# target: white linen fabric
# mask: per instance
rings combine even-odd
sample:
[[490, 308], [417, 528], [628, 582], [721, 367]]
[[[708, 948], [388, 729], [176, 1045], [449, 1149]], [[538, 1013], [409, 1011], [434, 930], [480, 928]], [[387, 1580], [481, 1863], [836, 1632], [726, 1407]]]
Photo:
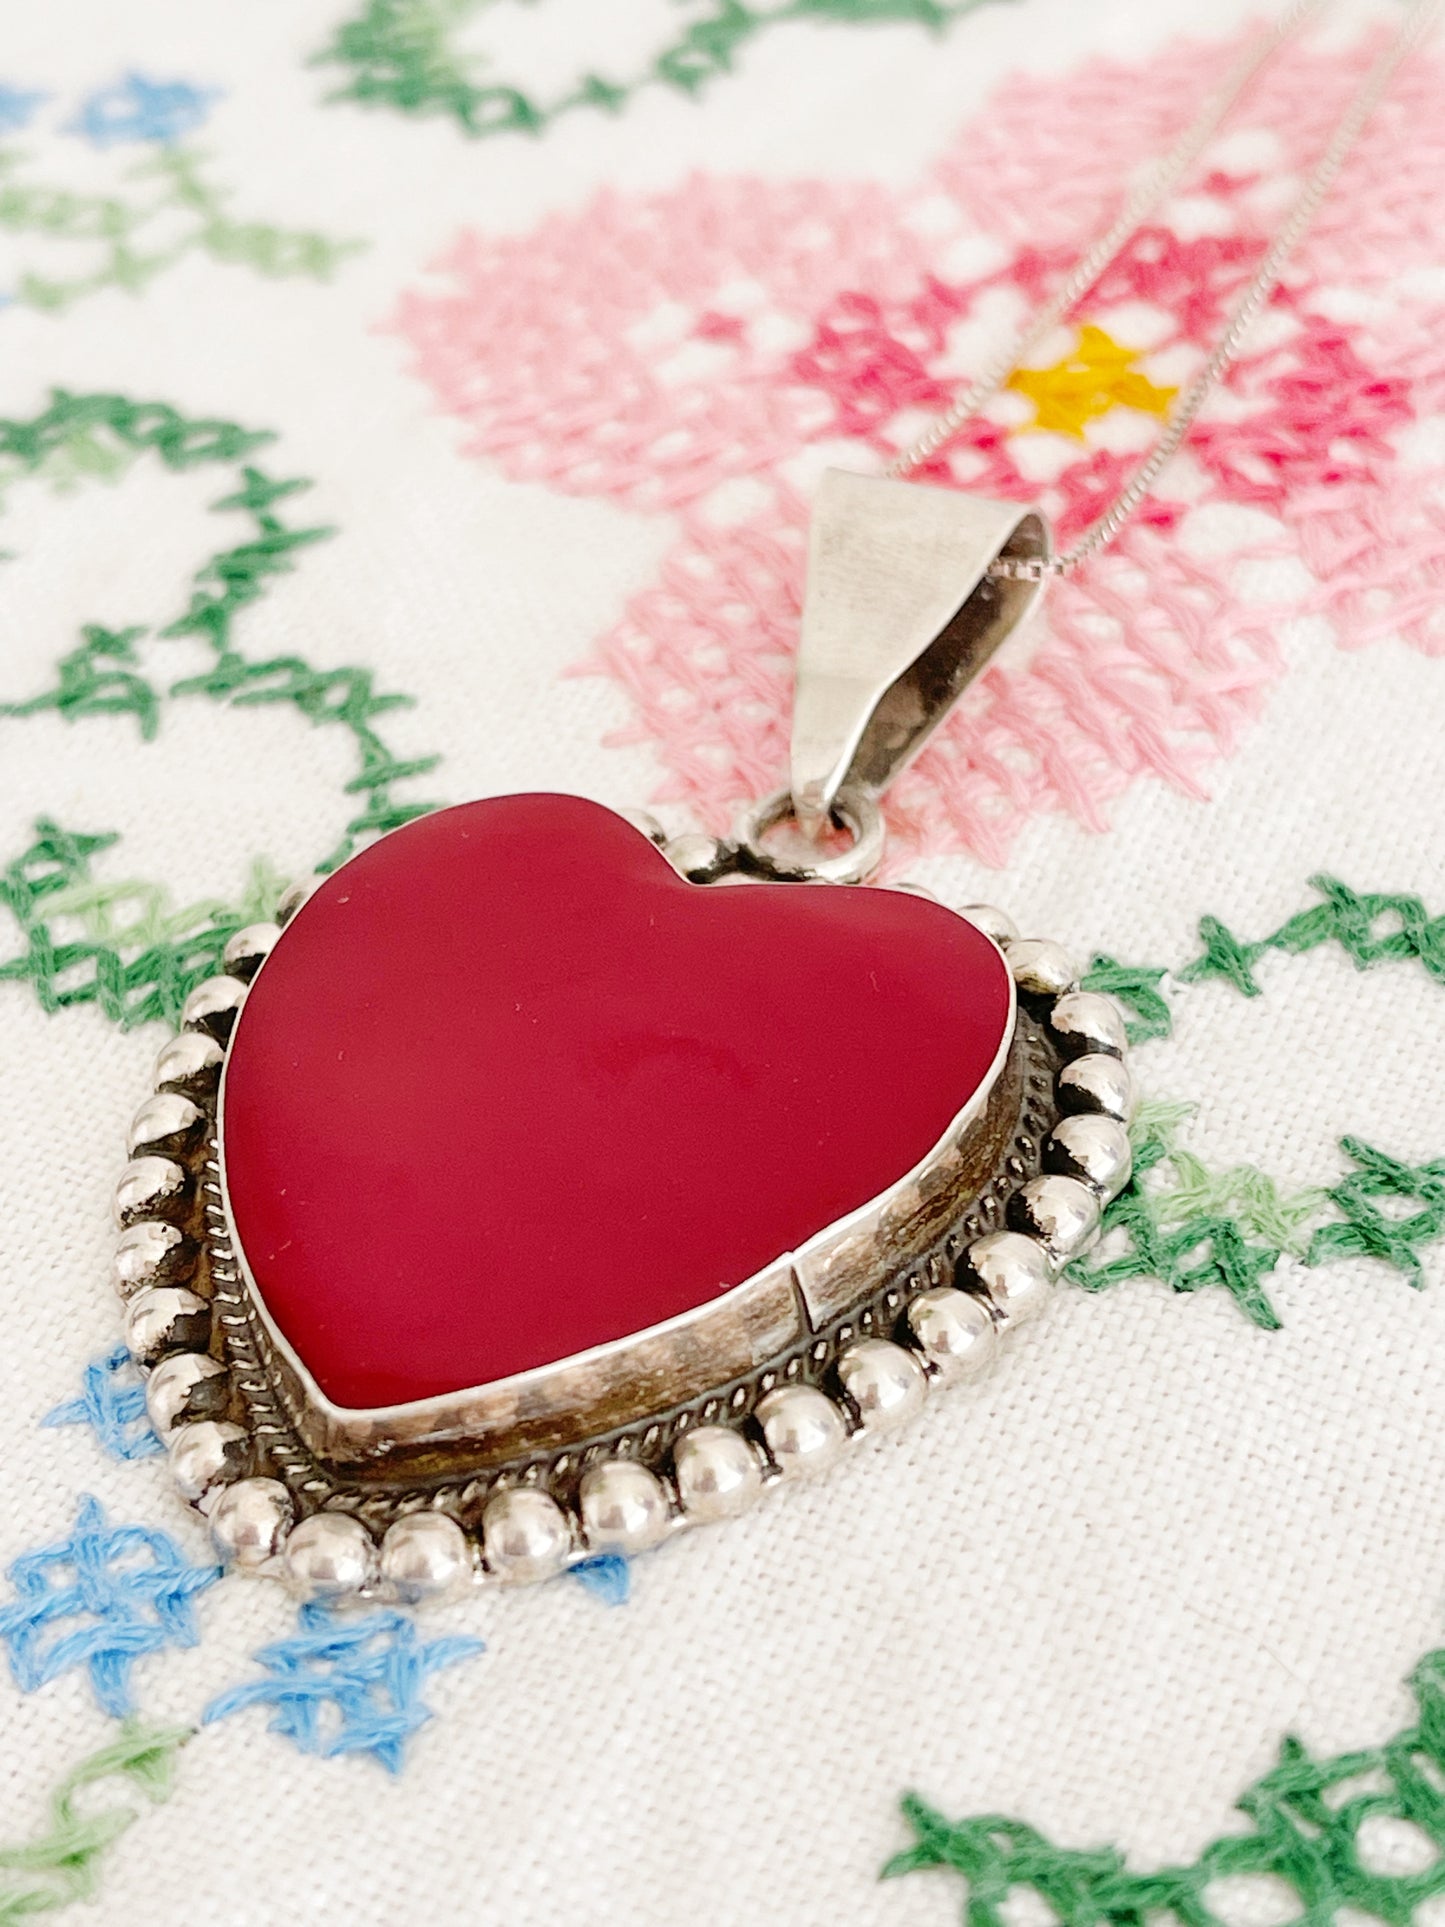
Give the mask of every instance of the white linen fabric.
[[[143, 1811], [98, 1868], [100, 1918], [119, 1923], [451, 1923], [926, 1927], [956, 1917], [963, 1890], [938, 1872], [877, 1885], [881, 1863], [909, 1840], [896, 1801], [911, 1786], [947, 1814], [1007, 1813], [1065, 1846], [1117, 1845], [1138, 1868], [1186, 1862], [1240, 1822], [1231, 1805], [1296, 1731], [1318, 1755], [1379, 1743], [1413, 1718], [1404, 1678], [1440, 1637], [1445, 1566], [1445, 1302], [1438, 1251], [1422, 1246], [1427, 1290], [1367, 1255], [1312, 1267], [1286, 1256], [1268, 1284], [1282, 1329], [1257, 1329], [1222, 1289], [1180, 1296], [1146, 1279], [1094, 1296], [1066, 1286], [986, 1384], [937, 1397], [907, 1433], [871, 1444], [830, 1477], [635, 1563], [628, 1603], [612, 1609], [572, 1580], [438, 1610], [421, 1632], [480, 1634], [488, 1650], [426, 1682], [433, 1713], [392, 1779], [370, 1757], [307, 1757], [251, 1710], [203, 1727], [179, 1755], [170, 1802]], [[1188, 0], [1030, 1], [982, 8], [933, 35], [914, 23], [800, 17], [759, 36], [696, 100], [667, 87], [528, 136], [468, 140], [450, 121], [329, 100], [340, 71], [307, 63], [346, 17], [333, 0], [232, 8], [61, 0], [10, 14], [1, 79], [48, 97], [8, 140], [30, 178], [112, 186], [133, 156], [66, 131], [71, 109], [129, 72], [220, 91], [194, 144], [242, 217], [366, 243], [321, 282], [190, 252], [136, 293], [108, 286], [55, 312], [17, 301], [1, 316], [0, 415], [31, 421], [51, 390], [120, 394], [275, 432], [256, 464], [314, 486], [283, 505], [290, 522], [334, 527], [246, 613], [246, 653], [365, 667], [416, 704], [385, 723], [396, 753], [442, 759], [397, 795], [447, 799], [552, 785], [622, 806], [647, 802], [667, 775], [648, 741], [608, 745], [633, 712], [615, 681], [570, 674], [659, 570], [674, 515], [513, 479], [434, 406], [387, 319], [461, 227], [522, 235], [606, 185], [635, 196], [705, 174], [909, 182], [1010, 70], [1060, 74], [1095, 53], [1142, 58], [1199, 23]], [[1179, 967], [1196, 955], [1202, 914], [1258, 938], [1310, 903], [1314, 872], [1445, 907], [1438, 759], [1445, 663], [1393, 636], [1349, 651], [1307, 612], [1280, 629], [1287, 670], [1197, 796], [1142, 778], [1110, 805], [1105, 834], [1042, 812], [1028, 819], [1001, 874], [968, 855], [928, 849], [910, 870], [955, 905], [986, 898], [1076, 952]], [[28, 982], [0, 982], [1, 1558], [64, 1538], [82, 1492], [207, 1559], [205, 1528], [174, 1496], [164, 1460], [111, 1461], [87, 1426], [38, 1429], [120, 1331], [109, 1278], [109, 1196], [162, 1029], [120, 1029], [92, 1005], [45, 1013]], [[1408, 959], [1358, 971], [1338, 944], [1264, 958], [1253, 1000], [1218, 979], [1167, 986], [1176, 1030], [1138, 1056], [1149, 1096], [1194, 1104], [1187, 1143], [1212, 1168], [1256, 1164], [1286, 1190], [1339, 1183], [1347, 1133], [1416, 1164], [1445, 1155], [1441, 983]], [[122, 839], [95, 859], [96, 879], [153, 881], [172, 904], [241, 898], [257, 858], [283, 876], [305, 873], [345, 822], [348, 743], [284, 705], [240, 707], [166, 704], [153, 742], [131, 714], [0, 718], [0, 857], [19, 856], [40, 817]], [[140, 463], [111, 485], [12, 478], [5, 498], [3, 700], [47, 689], [83, 623], [157, 625], [184, 609], [192, 571], [242, 524], [214, 515], [219, 467], [170, 474]], [[131, 1680], [144, 1719], [189, 1725], [296, 1621], [280, 1587], [230, 1577], [198, 1598], [199, 1643], [139, 1660]], [[0, 1841], [36, 1835], [49, 1787], [116, 1732], [79, 1669], [28, 1693], [6, 1683]], [[464, 26], [474, 52], [545, 85], [660, 37], [657, 7], [599, 10], [544, 0], [482, 9]], [[0, 215], [8, 285], [54, 266], [54, 240]], [[144, 639], [141, 659], [162, 683], [202, 663], [199, 643]], [[1231, 34], [1245, 15], [1232, 2], [1210, 9], [1209, 36]], [[1235, 1918], [1265, 1920], [1262, 1891]], [[23, 947], [2, 912], [4, 956]]]

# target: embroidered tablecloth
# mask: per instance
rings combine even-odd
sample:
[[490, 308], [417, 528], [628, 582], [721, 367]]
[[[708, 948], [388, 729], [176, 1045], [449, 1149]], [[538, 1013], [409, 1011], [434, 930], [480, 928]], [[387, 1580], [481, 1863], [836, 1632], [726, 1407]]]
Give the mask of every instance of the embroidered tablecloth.
[[[1232, 2], [1055, 0], [308, 0], [228, 9], [65, 1], [9, 13], [0, 79], [0, 588], [0, 1278], [3, 1282], [0, 1919], [84, 1900], [109, 1922], [834, 1923], [1225, 1922], [1429, 1919], [1445, 1887], [1445, 1291], [1445, 865], [1438, 750], [1445, 717], [1445, 73], [1437, 46], [1403, 70], [1185, 452], [1114, 548], [1061, 586], [896, 790], [893, 869], [1066, 941], [1130, 1016], [1144, 1089], [1133, 1185], [998, 1374], [734, 1525], [531, 1589], [431, 1611], [299, 1609], [278, 1585], [217, 1575], [203, 1524], [176, 1499], [118, 1331], [107, 1216], [125, 1125], [186, 991], [285, 885], [441, 801], [550, 785], [714, 829], [781, 780], [807, 500], [822, 466], [878, 467], [1004, 341], [1234, 62], [1257, 22]], [[1395, 14], [1343, 6], [1270, 65], [1182, 188], [1050, 343], [940, 456], [926, 479], [1045, 502], [1067, 537], [1108, 501], [1198, 362]]]

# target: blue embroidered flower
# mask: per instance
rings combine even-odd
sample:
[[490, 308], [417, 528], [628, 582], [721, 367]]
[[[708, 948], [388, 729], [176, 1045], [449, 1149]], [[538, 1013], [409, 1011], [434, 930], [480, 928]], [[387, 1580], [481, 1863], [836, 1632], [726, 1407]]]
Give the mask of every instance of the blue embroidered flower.
[[626, 1603], [630, 1595], [630, 1564], [626, 1558], [613, 1554], [604, 1554], [583, 1561], [569, 1569], [570, 1576], [581, 1583], [588, 1591], [607, 1605], [618, 1606]]
[[48, 96], [42, 91], [31, 91], [0, 83], [0, 134], [14, 132], [28, 125], [38, 108]]
[[130, 142], [171, 143], [201, 127], [220, 93], [178, 81], [156, 81], [132, 72], [118, 82], [87, 97], [66, 131], [81, 135], [99, 148]]
[[419, 1643], [413, 1619], [398, 1611], [380, 1611], [361, 1618], [341, 1617], [322, 1603], [310, 1603], [300, 1608], [298, 1635], [260, 1648], [255, 1657], [272, 1677], [244, 1683], [217, 1697], [203, 1713], [205, 1724], [260, 1703], [273, 1708], [270, 1726], [305, 1752], [327, 1758], [346, 1753], [367, 1752], [394, 1774], [402, 1768], [407, 1738], [434, 1715], [422, 1698], [423, 1684], [430, 1675], [484, 1650], [482, 1640], [460, 1635]]
[[191, 1566], [165, 1532], [137, 1525], [109, 1526], [97, 1501], [86, 1494], [81, 1501], [75, 1526], [68, 1540], [19, 1556], [7, 1570], [17, 1599], [0, 1610], [0, 1639], [7, 1645], [12, 1673], [22, 1691], [29, 1692], [70, 1670], [85, 1667], [99, 1705], [117, 1718], [133, 1710], [129, 1673], [137, 1659], [170, 1646], [192, 1646], [197, 1640], [192, 1600], [221, 1576], [219, 1566]]
[[121, 1346], [92, 1360], [84, 1370], [81, 1395], [56, 1406], [39, 1421], [44, 1428], [86, 1424], [92, 1427], [101, 1446], [109, 1457], [127, 1461], [157, 1454], [164, 1449], [147, 1421], [144, 1386], [126, 1348]]

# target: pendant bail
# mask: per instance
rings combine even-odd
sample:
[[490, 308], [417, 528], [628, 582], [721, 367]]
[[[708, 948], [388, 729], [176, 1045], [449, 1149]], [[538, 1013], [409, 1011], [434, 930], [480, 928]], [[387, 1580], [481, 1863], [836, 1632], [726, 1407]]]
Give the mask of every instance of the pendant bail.
[[1039, 579], [989, 576], [989, 566], [999, 559], [1048, 563], [1053, 549], [1047, 519], [1036, 508], [895, 480], [829, 469], [818, 486], [810, 529], [809, 557], [794, 698], [790, 773], [793, 804], [800, 829], [816, 839], [842, 796], [874, 799], [914, 756], [1006, 637], [1030, 610], [1043, 587]]

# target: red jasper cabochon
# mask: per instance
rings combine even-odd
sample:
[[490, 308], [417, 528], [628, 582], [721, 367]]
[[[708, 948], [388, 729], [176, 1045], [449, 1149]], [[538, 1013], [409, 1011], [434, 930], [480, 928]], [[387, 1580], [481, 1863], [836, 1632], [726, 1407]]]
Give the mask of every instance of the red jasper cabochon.
[[485, 800], [442, 811], [394, 831], [324, 881], [286, 929], [251, 987], [233, 1036], [222, 1092], [222, 1156], [233, 1222], [254, 1280], [278, 1328], [328, 1399], [344, 1407], [380, 1407], [473, 1387], [626, 1336], [708, 1302], [889, 1188], [932, 1150], [993, 1067], [1012, 1009], [1007, 967], [991, 940], [941, 906], [902, 892], [817, 885], [693, 886], [626, 820], [584, 799], [542, 793]]

